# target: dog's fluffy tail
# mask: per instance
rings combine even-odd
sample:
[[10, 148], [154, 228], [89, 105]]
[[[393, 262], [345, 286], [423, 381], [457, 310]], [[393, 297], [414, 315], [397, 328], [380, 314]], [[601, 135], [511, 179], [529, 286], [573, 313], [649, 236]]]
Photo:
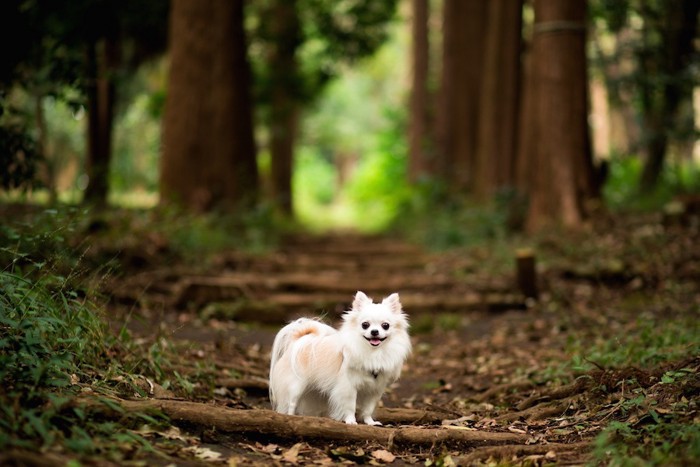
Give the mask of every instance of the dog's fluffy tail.
[[285, 354], [290, 351], [290, 347], [298, 340], [306, 335], [316, 335], [320, 336], [329, 334], [335, 332], [333, 328], [314, 319], [306, 318], [300, 318], [283, 327], [277, 334], [274, 340], [271, 353], [270, 374], [269, 395], [273, 410], [277, 410], [277, 403], [274, 392], [275, 384], [275, 367]]

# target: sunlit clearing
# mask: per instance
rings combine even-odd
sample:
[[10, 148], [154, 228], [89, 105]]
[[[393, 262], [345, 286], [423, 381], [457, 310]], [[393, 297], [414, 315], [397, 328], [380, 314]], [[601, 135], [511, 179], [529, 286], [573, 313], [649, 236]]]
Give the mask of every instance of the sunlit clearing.
[[351, 69], [328, 87], [304, 121], [300, 143], [297, 151], [293, 185], [296, 214], [302, 224], [314, 230], [352, 229], [364, 232], [376, 232], [387, 228], [395, 218], [407, 195], [405, 172], [407, 152], [405, 137], [406, 133], [406, 106], [408, 89], [406, 61], [399, 59], [406, 53], [407, 37], [405, 28], [395, 25], [390, 39], [374, 57]]

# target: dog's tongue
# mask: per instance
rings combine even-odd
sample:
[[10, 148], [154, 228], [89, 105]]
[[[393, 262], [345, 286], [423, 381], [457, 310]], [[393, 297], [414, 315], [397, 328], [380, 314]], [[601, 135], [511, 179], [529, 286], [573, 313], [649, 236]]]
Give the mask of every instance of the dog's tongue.
[[379, 346], [377, 345], [381, 344], [381, 340], [378, 338], [373, 338], [369, 340], [370, 344], [374, 346]]

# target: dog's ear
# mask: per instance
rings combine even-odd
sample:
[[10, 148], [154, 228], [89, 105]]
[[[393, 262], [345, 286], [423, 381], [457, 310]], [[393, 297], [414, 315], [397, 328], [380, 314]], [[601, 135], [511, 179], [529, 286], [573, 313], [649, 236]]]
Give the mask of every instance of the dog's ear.
[[372, 300], [364, 293], [362, 291], [358, 291], [355, 296], [352, 306], [352, 309], [356, 311], [359, 310], [365, 306], [371, 304]]
[[397, 313], [402, 313], [402, 306], [400, 302], [398, 293], [394, 293], [383, 299], [382, 303], [388, 307], [392, 312]]

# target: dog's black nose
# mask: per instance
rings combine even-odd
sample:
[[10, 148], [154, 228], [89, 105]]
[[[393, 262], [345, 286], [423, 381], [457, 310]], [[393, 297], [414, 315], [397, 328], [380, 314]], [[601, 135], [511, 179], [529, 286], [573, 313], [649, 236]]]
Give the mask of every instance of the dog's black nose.
[[371, 335], [374, 336], [378, 336], [379, 332], [378, 330], [374, 329], [372, 330], [371, 331]]

